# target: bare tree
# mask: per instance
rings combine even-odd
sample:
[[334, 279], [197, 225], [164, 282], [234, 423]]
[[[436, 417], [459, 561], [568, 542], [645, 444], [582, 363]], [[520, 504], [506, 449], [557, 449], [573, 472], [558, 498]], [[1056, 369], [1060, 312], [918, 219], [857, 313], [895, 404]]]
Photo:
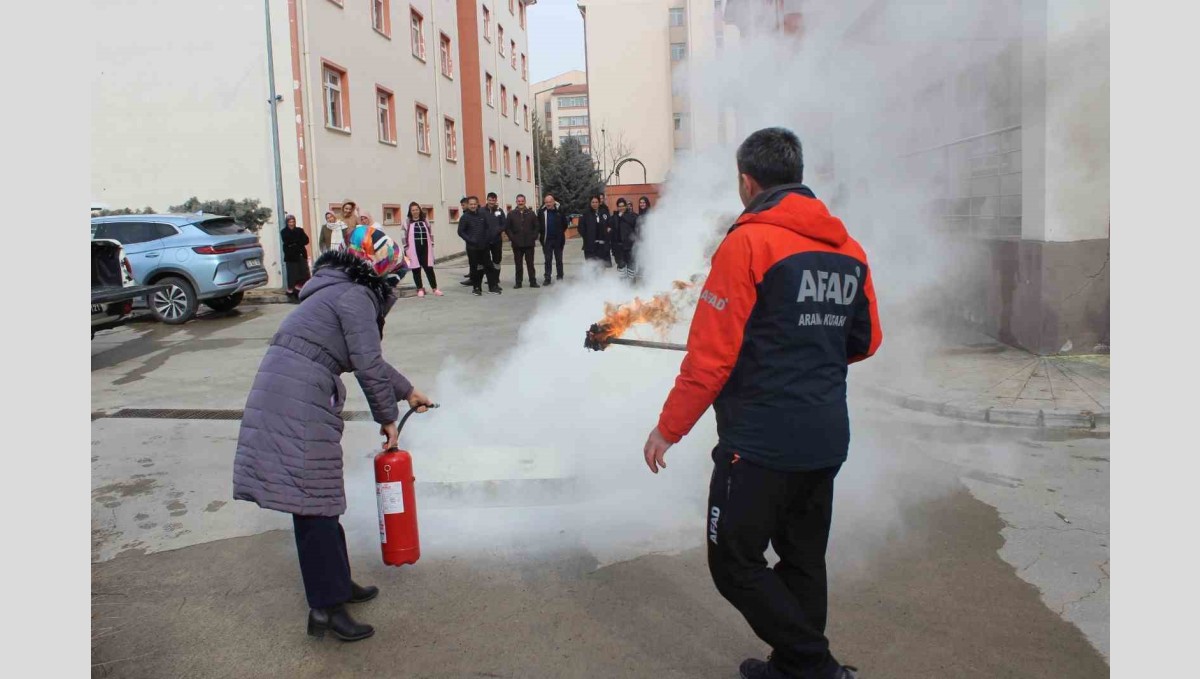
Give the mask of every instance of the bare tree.
[[615, 169], [620, 162], [633, 156], [634, 150], [632, 144], [627, 141], [623, 131], [611, 131], [601, 127], [603, 131], [599, 147], [595, 146], [598, 140], [592, 140], [594, 154], [601, 163], [605, 173], [605, 185], [614, 175]]

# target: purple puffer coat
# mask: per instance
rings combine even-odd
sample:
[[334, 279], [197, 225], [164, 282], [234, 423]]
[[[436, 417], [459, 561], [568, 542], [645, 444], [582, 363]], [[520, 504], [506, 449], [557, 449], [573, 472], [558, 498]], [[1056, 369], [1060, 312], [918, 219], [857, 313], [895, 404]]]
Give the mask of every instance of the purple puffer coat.
[[301, 515], [337, 516], [345, 512], [341, 414], [347, 394], [339, 374], [353, 371], [366, 396], [375, 421], [382, 424], [396, 422], [399, 413], [397, 402], [406, 400], [413, 388], [409, 381], [384, 360], [380, 352], [383, 320], [395, 300], [391, 290], [364, 262], [345, 252], [328, 252], [319, 258], [314, 276], [301, 290], [302, 303], [284, 319], [261, 363], [246, 404], [240, 430], [233, 472], [234, 499], [256, 502], [260, 507]]

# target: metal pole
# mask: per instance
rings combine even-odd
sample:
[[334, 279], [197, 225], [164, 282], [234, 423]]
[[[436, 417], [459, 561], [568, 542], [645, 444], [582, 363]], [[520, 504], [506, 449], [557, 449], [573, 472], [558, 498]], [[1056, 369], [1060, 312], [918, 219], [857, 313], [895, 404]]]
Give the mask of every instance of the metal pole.
[[269, 94], [269, 101], [271, 125], [271, 138], [273, 154], [276, 201], [277, 238], [279, 249], [280, 272], [285, 290], [287, 285], [287, 272], [284, 257], [282, 230], [285, 226], [284, 204], [282, 180], [282, 175], [277, 106], [282, 97], [276, 93], [273, 56], [272, 36], [270, 10], [270, 0], [264, 0], [264, 4], [266, 24], [266, 40]]

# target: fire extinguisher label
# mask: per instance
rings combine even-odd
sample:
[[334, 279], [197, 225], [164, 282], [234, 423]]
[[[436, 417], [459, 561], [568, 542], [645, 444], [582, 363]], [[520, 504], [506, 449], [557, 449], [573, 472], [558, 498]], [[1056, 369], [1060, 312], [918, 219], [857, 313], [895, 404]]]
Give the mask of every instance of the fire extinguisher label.
[[402, 483], [398, 482], [388, 482], [386, 483], [377, 483], [377, 496], [380, 514], [389, 514], [404, 513], [405, 509]]

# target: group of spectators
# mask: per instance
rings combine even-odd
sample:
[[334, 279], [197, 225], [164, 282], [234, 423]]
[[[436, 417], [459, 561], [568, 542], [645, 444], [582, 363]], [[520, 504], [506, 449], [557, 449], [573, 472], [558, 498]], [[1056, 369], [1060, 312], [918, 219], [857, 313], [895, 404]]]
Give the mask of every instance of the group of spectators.
[[[503, 252], [503, 235], [510, 241], [515, 267], [515, 290], [523, 287], [526, 272], [530, 288], [539, 288], [564, 278], [563, 255], [570, 219], [552, 194], [546, 194], [540, 208], [532, 210], [523, 194], [516, 196], [516, 206], [507, 214], [499, 204], [497, 193], [489, 192], [482, 206], [475, 195], [460, 200], [461, 211], [457, 233], [466, 246], [469, 270], [461, 284], [472, 288], [473, 295], [482, 295], [484, 280], [489, 294], [501, 294], [500, 269]], [[589, 209], [580, 217], [579, 228], [585, 258], [602, 262], [605, 268], [611, 268], [614, 260], [622, 276], [632, 278], [638, 273], [633, 254], [641, 219], [650, 211], [651, 203], [645, 195], [638, 200], [638, 212], [623, 197], [617, 200], [615, 214], [609, 210], [603, 193], [591, 197]], [[442, 296], [434, 268], [434, 233], [424, 209], [417, 202], [411, 202], [406, 216], [403, 247], [404, 261], [401, 274], [412, 271], [418, 297], [426, 297], [425, 278], [429, 281], [433, 296]], [[304, 229], [297, 228], [295, 217], [288, 214], [281, 234], [286, 268], [286, 292], [291, 301], [298, 302], [300, 289], [310, 277], [308, 246], [311, 242]], [[344, 251], [349, 244], [350, 233], [358, 226], [382, 227], [367, 213], [360, 213], [355, 201], [345, 200], [337, 212], [327, 211], [318, 239], [318, 256], [330, 251]], [[539, 286], [535, 263], [535, 247], [541, 245], [544, 262], [542, 282]]]
[[632, 278], [637, 275], [637, 268], [633, 258], [634, 246], [638, 238], [641, 219], [646, 216], [651, 206], [649, 199], [643, 195], [638, 201], [638, 212], [634, 212], [625, 198], [619, 198], [616, 203], [616, 214], [610, 213], [603, 193], [590, 198], [589, 209], [580, 217], [579, 232], [582, 239], [585, 259], [600, 261], [605, 268], [611, 268], [614, 260], [622, 277]]

